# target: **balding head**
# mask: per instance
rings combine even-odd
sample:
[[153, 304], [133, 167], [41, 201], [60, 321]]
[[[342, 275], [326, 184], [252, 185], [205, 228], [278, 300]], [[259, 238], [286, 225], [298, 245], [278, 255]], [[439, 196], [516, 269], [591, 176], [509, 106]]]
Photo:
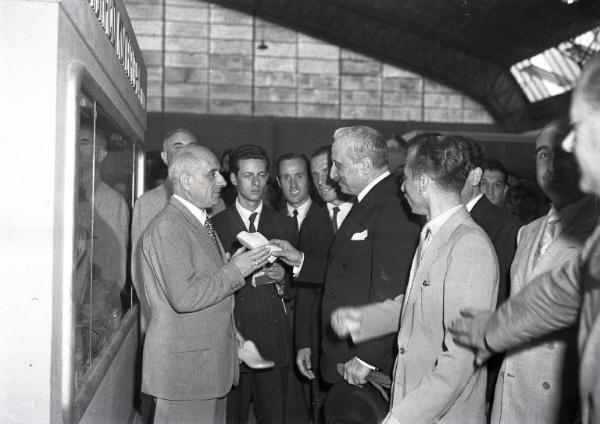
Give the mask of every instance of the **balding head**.
[[189, 130], [182, 128], [178, 128], [168, 132], [164, 138], [163, 145], [163, 149], [161, 153], [161, 157], [164, 163], [168, 166], [173, 159], [174, 154], [181, 148], [188, 145], [198, 144], [197, 137]]
[[168, 170], [169, 179], [173, 187], [173, 192], [178, 195], [189, 201], [198, 207], [203, 209], [215, 206], [219, 202], [221, 188], [226, 185], [225, 181], [219, 171], [220, 165], [216, 157], [210, 150], [203, 146], [191, 144], [186, 146], [180, 147], [174, 156]]

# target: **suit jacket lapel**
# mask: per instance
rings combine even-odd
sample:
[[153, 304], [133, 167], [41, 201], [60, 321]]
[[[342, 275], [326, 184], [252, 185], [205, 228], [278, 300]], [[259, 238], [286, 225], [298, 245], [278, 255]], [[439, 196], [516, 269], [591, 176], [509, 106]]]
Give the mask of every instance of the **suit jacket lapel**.
[[220, 248], [218, 252], [214, 244], [213, 240], [208, 233], [203, 224], [199, 222], [197, 218], [180, 202], [173, 198], [171, 198], [169, 202], [185, 219], [193, 231], [197, 238], [203, 246], [210, 257], [214, 259], [217, 264], [222, 264], [226, 259], [223, 248], [217, 235], [217, 238]]
[[[407, 307], [411, 304], [415, 302], [416, 297], [420, 291], [415, 289], [426, 280], [433, 264], [438, 257], [439, 251], [445, 247], [454, 231], [470, 216], [467, 210], [463, 207], [450, 216], [448, 220], [433, 237], [430, 242], [426, 247], [420, 264], [414, 278], [413, 285], [411, 289], [407, 303]], [[403, 319], [405, 315], [403, 312]]]

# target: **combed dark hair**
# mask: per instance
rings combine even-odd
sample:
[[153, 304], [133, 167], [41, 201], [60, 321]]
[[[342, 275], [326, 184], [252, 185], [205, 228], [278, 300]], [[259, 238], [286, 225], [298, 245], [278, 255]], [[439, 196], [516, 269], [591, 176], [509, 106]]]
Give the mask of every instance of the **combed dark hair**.
[[507, 183], [508, 171], [500, 160], [496, 158], [488, 158], [483, 161], [482, 166], [482, 170], [497, 171], [503, 173], [503, 183]]
[[470, 171], [476, 168], [481, 168], [483, 163], [484, 157], [484, 151], [480, 143], [476, 140], [465, 136], [460, 135], [452, 136], [456, 138], [460, 145], [464, 155], [467, 162], [469, 171]]
[[230, 171], [237, 175], [239, 168], [239, 161], [246, 159], [257, 159], [265, 161], [267, 171], [269, 168], [270, 162], [267, 153], [263, 147], [256, 145], [241, 145], [236, 148], [231, 152], [230, 157]]
[[388, 166], [389, 156], [386, 140], [381, 133], [371, 127], [363, 126], [356, 126], [352, 127], [344, 127], [337, 129], [334, 133], [334, 140], [344, 139], [349, 141], [348, 150], [348, 154], [355, 164], [361, 159], [367, 157], [370, 161], [373, 168], [380, 169]]
[[279, 156], [277, 160], [277, 175], [279, 176], [280, 165], [282, 161], [288, 160], [299, 159], [304, 162], [306, 169], [308, 175], [310, 173], [309, 168], [310, 170], [309, 162], [305, 154], [295, 152], [291, 152], [289, 153], [285, 153]]
[[311, 160], [316, 157], [325, 154], [330, 158], [331, 156], [331, 145], [325, 145], [316, 149], [312, 154], [310, 158]]
[[464, 150], [460, 145], [465, 143], [460, 136], [446, 135], [439, 135], [431, 134], [422, 134], [412, 139], [408, 146], [408, 151], [415, 151], [414, 159], [408, 165], [411, 170], [417, 175], [425, 174], [432, 178], [438, 186], [445, 190], [448, 190], [460, 193], [467, 179], [470, 170]]

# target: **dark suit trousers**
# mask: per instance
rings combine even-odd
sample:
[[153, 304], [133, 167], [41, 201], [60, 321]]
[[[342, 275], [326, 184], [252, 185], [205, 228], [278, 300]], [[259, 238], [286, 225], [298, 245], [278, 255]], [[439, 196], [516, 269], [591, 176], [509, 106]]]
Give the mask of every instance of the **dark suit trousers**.
[[233, 387], [227, 397], [227, 424], [243, 424], [248, 423], [250, 402], [254, 404], [254, 413], [259, 424], [280, 424], [289, 422], [286, 417], [286, 411], [289, 371], [289, 367], [282, 367], [272, 369], [241, 372], [238, 385]]

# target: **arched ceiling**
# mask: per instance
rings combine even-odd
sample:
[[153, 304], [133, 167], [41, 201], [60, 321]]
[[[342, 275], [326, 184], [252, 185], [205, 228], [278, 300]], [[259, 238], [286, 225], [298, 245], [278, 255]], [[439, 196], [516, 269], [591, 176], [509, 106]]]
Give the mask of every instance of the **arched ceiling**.
[[238, 10], [308, 34], [415, 72], [461, 91], [482, 103], [507, 131], [522, 131], [538, 127], [554, 117], [567, 111], [568, 94], [531, 104], [509, 71], [512, 64], [600, 25], [600, 4], [593, 0], [581, 0], [571, 5], [559, 0], [210, 0], [214, 3]]

